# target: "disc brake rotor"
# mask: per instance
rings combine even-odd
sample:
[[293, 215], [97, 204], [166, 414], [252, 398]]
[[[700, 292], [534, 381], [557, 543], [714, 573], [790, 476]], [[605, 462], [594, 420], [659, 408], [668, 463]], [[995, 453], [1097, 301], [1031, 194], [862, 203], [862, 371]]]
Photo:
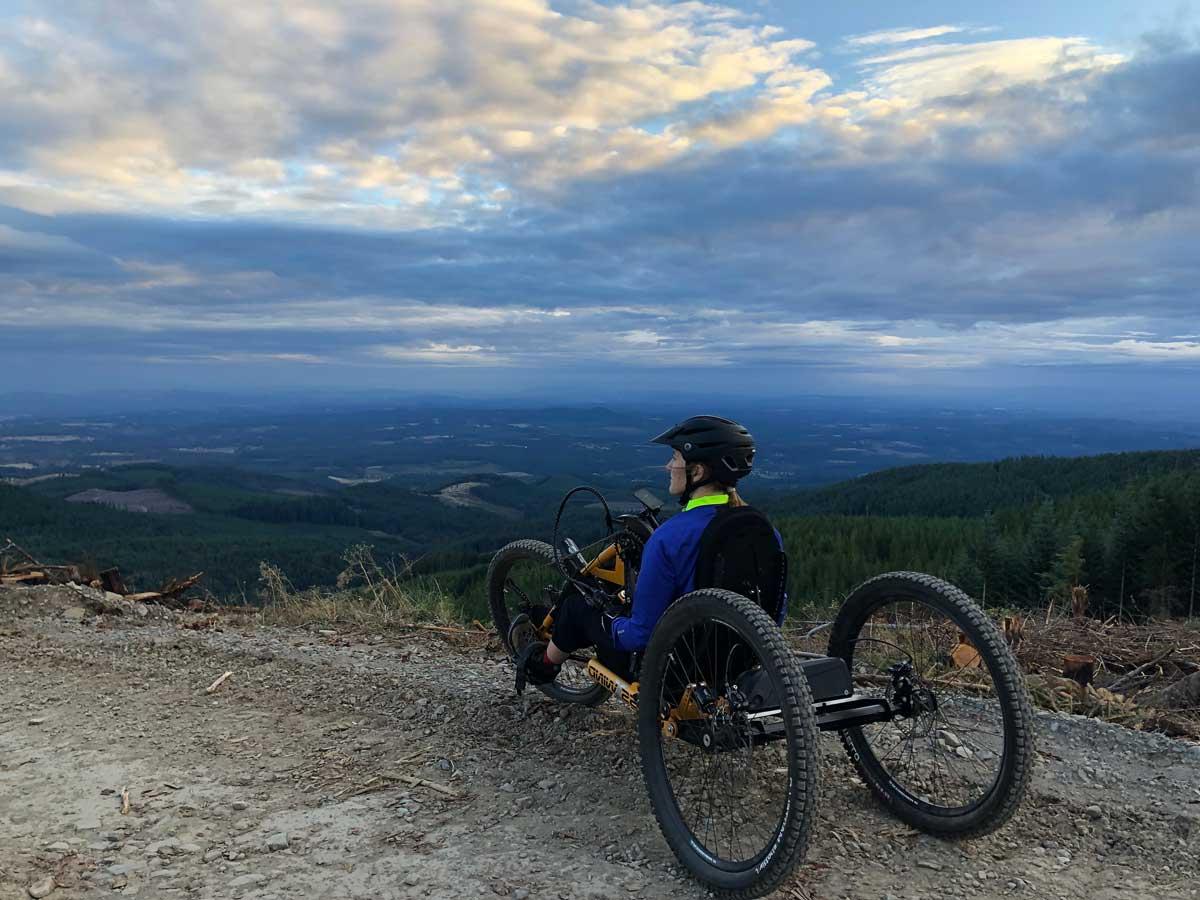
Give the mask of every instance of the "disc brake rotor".
[[527, 646], [539, 637], [539, 631], [527, 614], [521, 613], [511, 623], [508, 633], [508, 642], [514, 653], [518, 654]]

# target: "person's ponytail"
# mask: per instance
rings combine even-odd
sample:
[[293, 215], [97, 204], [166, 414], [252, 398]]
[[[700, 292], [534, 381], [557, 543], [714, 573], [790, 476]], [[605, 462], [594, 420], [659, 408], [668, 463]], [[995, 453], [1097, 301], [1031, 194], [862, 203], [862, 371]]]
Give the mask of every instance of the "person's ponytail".
[[733, 485], [726, 486], [726, 491], [729, 497], [728, 505], [732, 507], [742, 507], [750, 505], [739, 495], [737, 488]]

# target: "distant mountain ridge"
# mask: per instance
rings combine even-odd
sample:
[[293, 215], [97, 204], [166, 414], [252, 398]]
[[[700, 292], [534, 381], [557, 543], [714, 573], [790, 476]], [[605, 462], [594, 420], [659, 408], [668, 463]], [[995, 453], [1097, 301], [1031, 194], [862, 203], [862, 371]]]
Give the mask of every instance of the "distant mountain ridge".
[[1082, 496], [1116, 490], [1136, 481], [1177, 472], [1200, 470], [1200, 449], [1110, 453], [1080, 457], [1021, 456], [981, 463], [928, 463], [888, 469], [824, 487], [780, 494], [761, 505], [776, 513], [792, 515], [841, 515], [982, 517], [985, 513], [1028, 506], [1045, 499]]

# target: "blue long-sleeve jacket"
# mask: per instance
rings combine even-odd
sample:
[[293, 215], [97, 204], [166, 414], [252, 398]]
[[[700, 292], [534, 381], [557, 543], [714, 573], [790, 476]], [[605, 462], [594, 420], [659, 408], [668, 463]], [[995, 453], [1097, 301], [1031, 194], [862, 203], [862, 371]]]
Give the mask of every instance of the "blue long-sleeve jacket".
[[[612, 625], [612, 635], [617, 648], [625, 652], [641, 651], [647, 646], [653, 629], [669, 605], [675, 600], [694, 589], [694, 579], [701, 536], [720, 506], [728, 502], [728, 495], [712, 495], [693, 500], [679, 513], [669, 519], [656, 529], [644, 547], [641, 566], [635, 587], [632, 616], [615, 618]], [[787, 601], [785, 597], [781, 618], [785, 616]]]

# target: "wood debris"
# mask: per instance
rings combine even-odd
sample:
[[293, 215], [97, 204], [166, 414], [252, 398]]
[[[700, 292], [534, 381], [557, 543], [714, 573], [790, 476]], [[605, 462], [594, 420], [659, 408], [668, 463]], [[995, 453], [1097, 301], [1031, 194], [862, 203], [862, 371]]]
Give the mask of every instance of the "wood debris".
[[[1037, 704], [1055, 710], [1090, 715], [1139, 729], [1158, 730], [1178, 737], [1200, 738], [1200, 627], [1182, 621], [1153, 621], [1142, 624], [1120, 623], [1113, 617], [1102, 621], [1084, 616], [1079, 618], [1031, 619], [1026, 624], [1024, 639], [1015, 651]], [[1193, 675], [1196, 693], [1194, 701], [1183, 686]]]
[[[195, 601], [183, 596], [198, 583], [205, 573], [200, 572], [183, 579], [170, 578], [156, 591], [131, 592], [118, 568], [113, 567], [103, 570], [93, 576], [84, 572], [90, 567], [73, 564], [57, 565], [42, 562], [6, 535], [0, 548], [0, 585], [24, 586], [49, 584], [87, 587], [137, 603], [155, 603], [176, 608], [203, 609], [203, 600], [198, 608]], [[121, 611], [114, 608], [106, 611], [115, 612]]]
[[195, 630], [203, 630], [217, 627], [219, 623], [219, 617], [216, 613], [210, 615], [181, 623], [180, 627], [184, 629]]
[[1079, 620], [1085, 616], [1088, 605], [1088, 588], [1085, 586], [1077, 585], [1071, 588], [1071, 597], [1072, 617]]
[[180, 601], [181, 595], [196, 585], [205, 573], [201, 572], [184, 579], [170, 579], [157, 591], [139, 592], [126, 595], [126, 599], [137, 602], [156, 603], [167, 605], [182, 605], [172, 601]]
[[1115, 692], [1122, 692], [1132, 685], [1143, 675], [1153, 675], [1152, 670], [1175, 652], [1176, 648], [1171, 647], [1161, 653], [1148, 662], [1144, 663], [1127, 673], [1108, 685], [1108, 689]]
[[429, 789], [453, 799], [462, 799], [464, 795], [454, 790], [436, 782], [410, 775], [394, 773], [382, 773], [381, 777], [394, 781], [399, 781], [410, 785]]
[[1020, 616], [1005, 616], [1002, 621], [1003, 632], [1006, 642], [1015, 652], [1019, 647], [1024, 638], [1024, 632], [1026, 619]]
[[969, 641], [966, 635], [960, 631], [958, 644], [951, 651], [951, 659], [954, 665], [959, 668], [981, 668], [982, 660], [978, 651]]
[[209, 685], [206, 689], [206, 693], [211, 694], [218, 690], [233, 674], [233, 670], [227, 670]]
[[1086, 686], [1092, 682], [1098, 660], [1092, 655], [1072, 654], [1065, 657], [1061, 667], [1064, 676], [1071, 679], [1081, 685]]

